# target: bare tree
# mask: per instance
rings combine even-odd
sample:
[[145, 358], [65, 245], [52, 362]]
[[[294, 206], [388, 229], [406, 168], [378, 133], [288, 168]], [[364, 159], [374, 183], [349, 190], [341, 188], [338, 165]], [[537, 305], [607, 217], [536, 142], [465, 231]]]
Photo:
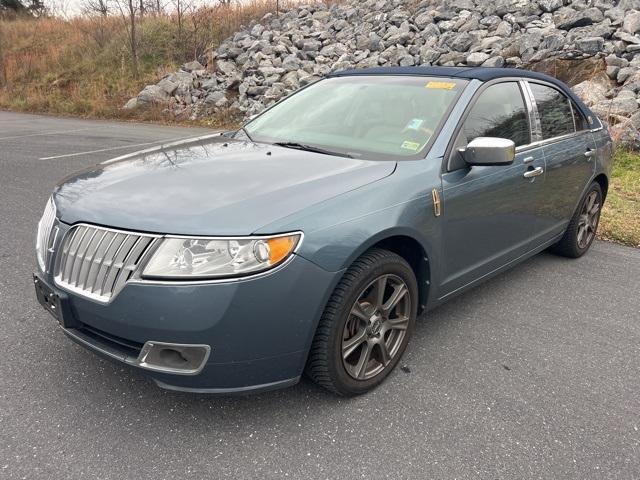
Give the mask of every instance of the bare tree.
[[139, 74], [138, 61], [138, 40], [137, 19], [139, 12], [138, 2], [135, 0], [113, 0], [117, 6], [120, 16], [125, 24], [128, 36], [128, 41], [131, 58], [131, 67], [134, 78], [137, 78]]
[[108, 16], [112, 9], [109, 0], [84, 0], [81, 6], [81, 10], [83, 14], [90, 16], [97, 15], [104, 17]]

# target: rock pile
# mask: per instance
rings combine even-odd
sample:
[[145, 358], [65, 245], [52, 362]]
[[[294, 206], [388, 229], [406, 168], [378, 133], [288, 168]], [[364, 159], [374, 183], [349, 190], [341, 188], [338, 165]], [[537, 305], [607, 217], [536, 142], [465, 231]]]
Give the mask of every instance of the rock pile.
[[407, 0], [348, 0], [332, 7], [322, 3], [305, 4], [280, 15], [269, 14], [227, 39], [210, 56], [186, 64], [178, 71], [147, 87], [127, 103], [128, 108], [152, 104], [162, 104], [175, 116], [198, 118], [229, 109], [238, 110], [244, 117], [256, 114], [294, 90], [335, 70], [376, 66], [457, 65], [528, 68], [549, 73], [567, 81], [596, 113], [613, 126], [614, 134], [627, 143], [640, 144], [640, 96], [640, 0]]

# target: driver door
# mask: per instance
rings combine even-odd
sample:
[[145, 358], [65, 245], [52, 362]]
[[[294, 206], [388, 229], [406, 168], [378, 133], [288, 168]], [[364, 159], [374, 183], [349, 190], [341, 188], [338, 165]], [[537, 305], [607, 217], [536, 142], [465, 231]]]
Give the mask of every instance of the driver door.
[[[447, 297], [462, 288], [488, 275], [525, 254], [534, 232], [537, 210], [536, 205], [544, 179], [544, 158], [542, 148], [529, 145], [532, 140], [529, 110], [518, 81], [508, 81], [489, 85], [475, 97], [475, 101], [467, 112], [457, 137], [443, 177], [443, 250], [441, 298]], [[513, 140], [517, 147], [515, 161], [512, 165], [492, 166], [468, 166], [458, 150], [476, 137], [499, 137]], [[536, 176], [530, 177], [532, 171]]]

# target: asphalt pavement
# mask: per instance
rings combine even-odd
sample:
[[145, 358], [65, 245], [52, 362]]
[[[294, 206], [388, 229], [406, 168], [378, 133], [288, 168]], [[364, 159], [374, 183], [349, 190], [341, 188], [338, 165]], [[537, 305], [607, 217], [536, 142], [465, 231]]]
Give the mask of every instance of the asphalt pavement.
[[68, 340], [35, 299], [31, 278], [35, 265], [34, 241], [36, 226], [50, 192], [59, 179], [85, 166], [166, 141], [203, 135], [204, 129], [79, 120], [0, 112], [0, 399], [0, 479], [216, 479], [319, 478], [464, 479], [640, 479], [640, 250], [600, 242], [581, 260], [570, 260], [543, 253], [421, 318], [400, 368], [376, 391], [355, 399], [339, 399], [306, 381], [290, 389], [253, 396], [224, 398], [163, 391], [138, 373], [103, 360]]

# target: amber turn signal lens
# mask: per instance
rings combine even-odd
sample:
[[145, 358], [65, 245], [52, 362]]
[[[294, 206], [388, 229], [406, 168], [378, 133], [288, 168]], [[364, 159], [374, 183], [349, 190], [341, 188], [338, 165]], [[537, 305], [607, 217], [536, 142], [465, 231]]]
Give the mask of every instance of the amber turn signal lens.
[[271, 265], [275, 265], [285, 259], [295, 248], [299, 239], [299, 235], [293, 235], [295, 236], [279, 237], [266, 240], [269, 247], [269, 260]]

